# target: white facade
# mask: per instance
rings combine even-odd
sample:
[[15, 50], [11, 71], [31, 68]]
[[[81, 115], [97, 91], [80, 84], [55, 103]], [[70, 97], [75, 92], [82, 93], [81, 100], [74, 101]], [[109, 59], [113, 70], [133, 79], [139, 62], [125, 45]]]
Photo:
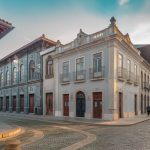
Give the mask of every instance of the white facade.
[[[52, 110], [51, 115], [58, 116], [76, 117], [95, 118], [99, 118], [105, 120], [115, 120], [119, 118], [133, 116], [141, 113], [141, 94], [143, 91], [146, 92], [146, 97], [149, 97], [149, 88], [140, 90], [143, 83], [140, 78], [141, 74], [141, 70], [145, 70], [146, 76], [150, 76], [150, 66], [140, 55], [139, 50], [134, 47], [130, 40], [129, 36], [121, 33], [116, 25], [116, 22], [114, 18], [112, 18], [109, 27], [99, 32], [90, 35], [86, 34], [81, 30], [76, 39], [70, 43], [65, 45], [61, 45], [59, 41], [56, 46], [41, 53], [43, 56], [43, 62], [44, 66], [43, 75], [43, 105], [44, 114], [50, 114], [46, 112]], [[46, 69], [48, 64], [47, 58], [51, 58], [53, 61], [53, 76], [49, 78], [45, 78]], [[51, 93], [51, 96], [46, 98], [47, 93]], [[52, 102], [48, 102], [48, 99], [52, 99]], [[148, 79], [144, 82], [148, 82], [149, 87], [149, 79]]]

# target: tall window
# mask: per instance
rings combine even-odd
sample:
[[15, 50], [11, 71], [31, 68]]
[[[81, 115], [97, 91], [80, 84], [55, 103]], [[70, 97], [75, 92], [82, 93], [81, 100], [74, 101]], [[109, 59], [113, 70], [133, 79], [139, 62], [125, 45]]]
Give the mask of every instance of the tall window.
[[129, 60], [127, 60], [127, 79], [130, 79], [131, 66], [131, 61]]
[[78, 80], [83, 79], [85, 74], [84, 73], [84, 58], [83, 57], [81, 58], [76, 59], [76, 79]]
[[65, 62], [63, 64], [63, 73], [64, 75], [68, 75], [69, 71], [69, 61]]
[[53, 77], [53, 59], [51, 57], [50, 55], [46, 61], [46, 78], [50, 78]]
[[137, 80], [137, 65], [135, 63], [134, 68], [134, 70], [135, 80]]
[[24, 79], [24, 65], [22, 65], [24, 64], [20, 65], [20, 81], [23, 81]]
[[29, 64], [29, 78], [30, 80], [35, 79], [35, 63], [32, 59]]
[[2, 72], [0, 75], [0, 86], [3, 86], [4, 80], [4, 76]]
[[118, 66], [119, 68], [123, 68], [123, 56], [120, 54], [118, 54]]
[[10, 74], [8, 70], [6, 72], [6, 85], [9, 85], [10, 78]]
[[14, 67], [13, 72], [13, 83], [16, 83], [17, 81], [17, 71], [16, 67]]
[[93, 57], [93, 71], [96, 72], [102, 72], [102, 53], [96, 53], [98, 54], [94, 54]]

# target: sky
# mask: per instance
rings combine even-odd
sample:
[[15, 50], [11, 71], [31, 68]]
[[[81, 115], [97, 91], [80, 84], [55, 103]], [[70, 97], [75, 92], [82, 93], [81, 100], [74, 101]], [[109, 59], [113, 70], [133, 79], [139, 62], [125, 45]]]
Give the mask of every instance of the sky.
[[3, 58], [5, 56], [44, 34], [50, 39], [55, 41], [60, 40], [62, 44], [68, 43], [75, 39], [81, 28], [85, 33], [90, 34], [104, 29], [110, 25], [109, 19], [113, 16], [117, 19], [117, 25], [123, 34], [129, 33], [131, 39], [134, 44], [150, 44], [150, 0], [0, 0], [0, 18], [4, 19], [12, 23], [15, 28], [8, 34], [0, 40], [0, 58]]

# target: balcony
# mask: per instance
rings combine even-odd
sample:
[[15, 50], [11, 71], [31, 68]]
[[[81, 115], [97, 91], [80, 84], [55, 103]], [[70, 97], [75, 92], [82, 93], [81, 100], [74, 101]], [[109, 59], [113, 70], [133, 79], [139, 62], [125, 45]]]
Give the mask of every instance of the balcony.
[[90, 79], [93, 80], [100, 80], [104, 79], [104, 67], [103, 67], [98, 70], [93, 69], [95, 68], [90, 68], [90, 71], [89, 69], [90, 73]]
[[150, 90], [150, 86], [148, 82], [143, 82], [143, 86], [145, 88], [143, 89]]
[[128, 83], [132, 84], [134, 81], [134, 73], [130, 72], [132, 71], [127, 71], [127, 73], [126, 77], [127, 83]]
[[134, 85], [138, 86], [139, 84], [139, 76], [138, 75], [134, 75]]
[[72, 74], [68, 73], [63, 74], [65, 73], [61, 74], [60, 75], [60, 81], [62, 84], [66, 84], [70, 82], [71, 80], [71, 75]]
[[123, 81], [126, 79], [127, 70], [126, 69], [122, 67], [118, 67], [118, 75], [117, 73], [118, 77], [118, 80]]
[[74, 72], [74, 76], [72, 77], [74, 77], [74, 81], [77, 82], [84, 82], [86, 79], [86, 70], [82, 70]]

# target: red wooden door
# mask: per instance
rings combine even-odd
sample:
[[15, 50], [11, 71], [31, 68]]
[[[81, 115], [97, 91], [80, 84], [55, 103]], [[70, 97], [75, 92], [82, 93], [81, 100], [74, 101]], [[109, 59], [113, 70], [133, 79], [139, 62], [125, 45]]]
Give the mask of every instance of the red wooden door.
[[69, 116], [69, 94], [64, 94], [63, 97], [63, 112], [64, 116]]
[[13, 111], [16, 111], [16, 96], [13, 96]]
[[2, 111], [3, 107], [3, 99], [4, 98], [0, 97], [0, 111]]
[[49, 115], [53, 115], [53, 93], [47, 93], [46, 96], [46, 114]]
[[9, 111], [9, 97], [7, 95], [6, 100], [6, 111]]
[[118, 107], [118, 114], [119, 118], [123, 118], [123, 102], [122, 97], [123, 97], [121, 92], [119, 92], [119, 96]]
[[102, 92], [94, 92], [93, 95], [93, 117], [96, 118], [102, 118]]
[[24, 112], [24, 95], [20, 95], [20, 112]]
[[34, 94], [30, 94], [29, 97], [29, 113], [34, 113]]

